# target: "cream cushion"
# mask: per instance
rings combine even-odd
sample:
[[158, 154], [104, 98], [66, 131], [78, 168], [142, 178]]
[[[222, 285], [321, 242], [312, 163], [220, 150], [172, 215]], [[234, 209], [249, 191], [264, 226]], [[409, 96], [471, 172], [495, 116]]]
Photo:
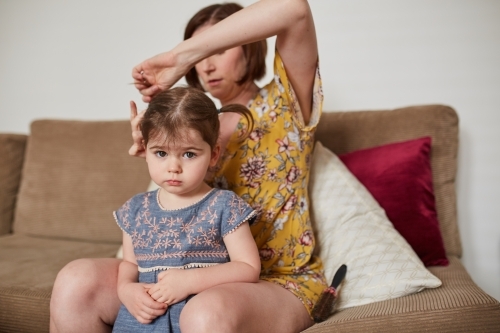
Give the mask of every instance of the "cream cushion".
[[324, 264], [327, 281], [331, 281], [336, 270], [343, 264], [348, 265], [347, 274], [341, 289], [337, 310], [341, 309], [399, 297], [418, 292], [426, 288], [435, 288], [441, 286], [441, 281], [427, 270], [412, 248], [394, 228], [384, 211], [366, 189], [344, 165], [335, 154], [318, 142], [313, 153], [309, 190], [311, 201], [311, 213], [316, 239], [316, 254], [320, 256]]

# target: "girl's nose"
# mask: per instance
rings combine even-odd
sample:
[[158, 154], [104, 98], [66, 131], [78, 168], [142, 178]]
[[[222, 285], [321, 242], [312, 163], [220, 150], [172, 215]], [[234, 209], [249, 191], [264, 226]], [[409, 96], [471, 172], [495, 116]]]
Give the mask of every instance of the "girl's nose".
[[167, 167], [167, 171], [170, 173], [180, 173], [182, 169], [178, 159], [174, 158], [170, 158]]

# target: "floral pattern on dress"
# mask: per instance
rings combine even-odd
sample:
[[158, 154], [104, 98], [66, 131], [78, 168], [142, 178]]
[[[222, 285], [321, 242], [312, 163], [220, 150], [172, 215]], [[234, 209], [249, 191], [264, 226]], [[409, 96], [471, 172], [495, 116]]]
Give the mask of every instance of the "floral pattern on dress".
[[243, 116], [223, 155], [207, 180], [215, 186], [221, 185], [233, 191], [246, 201], [258, 214], [258, 219], [251, 227], [252, 233], [259, 249], [261, 264], [261, 279], [277, 283], [293, 293], [302, 301], [309, 313], [326, 285], [321, 261], [313, 254], [315, 243], [309, 212], [309, 200], [307, 188], [315, 130], [321, 114], [323, 97], [319, 69], [317, 69], [313, 93], [313, 106], [309, 124], [304, 123], [298, 102], [278, 52], [276, 50], [274, 79], [259, 91], [257, 95], [248, 105], [254, 119], [254, 128], [244, 140], [240, 140], [248, 127]]
[[175, 210], [164, 210], [159, 203], [158, 198], [159, 190], [139, 194], [130, 199], [119, 209], [113, 214], [119, 226], [131, 237], [135, 256], [141, 271], [160, 267], [161, 269], [186, 267], [192, 265], [198, 267], [229, 261], [229, 256], [222, 238], [233, 231], [244, 222], [253, 223], [256, 213], [248, 204], [232, 192], [226, 190], [214, 189], [198, 202], [188, 207]]

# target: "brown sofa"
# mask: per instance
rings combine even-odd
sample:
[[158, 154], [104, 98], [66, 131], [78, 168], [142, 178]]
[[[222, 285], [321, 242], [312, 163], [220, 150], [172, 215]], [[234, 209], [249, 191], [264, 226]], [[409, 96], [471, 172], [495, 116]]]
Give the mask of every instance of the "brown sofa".
[[[69, 261], [83, 257], [113, 257], [120, 245], [121, 233], [110, 213], [132, 195], [147, 188], [149, 180], [145, 162], [140, 159], [128, 157], [127, 151], [131, 141], [128, 121], [95, 122], [52, 120], [40, 120], [32, 123], [30, 136], [0, 133], [0, 332], [48, 332], [50, 295], [57, 272]], [[449, 332], [475, 331], [480, 332], [500, 332], [500, 304], [475, 285], [460, 262], [461, 246], [456, 217], [455, 179], [457, 164], [458, 134], [458, 119], [454, 110], [443, 105], [411, 107], [388, 111], [342, 112], [324, 113], [316, 138], [337, 154], [387, 143], [425, 136], [432, 136], [432, 165], [439, 220], [450, 265], [446, 267], [429, 267], [430, 271], [442, 280], [443, 285], [436, 289], [429, 289], [413, 295], [352, 308], [336, 313], [327, 321], [309, 328], [306, 332], [372, 332], [385, 331], [412, 332], [430, 331]]]

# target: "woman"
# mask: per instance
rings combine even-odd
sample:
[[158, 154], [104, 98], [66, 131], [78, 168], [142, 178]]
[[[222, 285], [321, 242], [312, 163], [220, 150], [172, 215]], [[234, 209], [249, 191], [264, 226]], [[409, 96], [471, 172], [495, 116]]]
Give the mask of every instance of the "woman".
[[[312, 325], [310, 311], [325, 285], [321, 262], [313, 256], [314, 241], [309, 219], [307, 187], [310, 156], [312, 149], [314, 131], [321, 112], [321, 86], [317, 69], [318, 57], [315, 29], [309, 5], [306, 0], [263, 0], [238, 12], [230, 5], [207, 7], [194, 16], [186, 30], [186, 40], [172, 50], [147, 60], [133, 69], [135, 84], [147, 103], [156, 92], [169, 88], [186, 73], [187, 82], [207, 91], [224, 105], [236, 103], [249, 106], [254, 116], [255, 128], [243, 143], [237, 138], [248, 129], [245, 122], [238, 115], [224, 114], [220, 117], [221, 127], [220, 144], [225, 151], [209, 180], [220, 187], [226, 187], [234, 191], [261, 213], [259, 221], [252, 226], [252, 232], [260, 252], [262, 266], [260, 282], [254, 284], [240, 283], [225, 284], [204, 291], [189, 300], [181, 313], [180, 324], [182, 332], [298, 332]], [[51, 328], [52, 332], [81, 331], [107, 331], [114, 321], [121, 301], [127, 303], [126, 293], [116, 292], [116, 279], [119, 261], [111, 259], [85, 259], [70, 263], [59, 273], [54, 288], [51, 304]], [[276, 34], [275, 79], [261, 90], [253, 81], [264, 74], [256, 70], [255, 59], [260, 51], [244, 49], [241, 45], [258, 42]], [[145, 291], [142, 297], [143, 309], [137, 320], [147, 323], [165, 312], [165, 305], [153, 301]], [[141, 118], [132, 103], [131, 119], [134, 141], [130, 155], [142, 156], [144, 152], [138, 127]]]

